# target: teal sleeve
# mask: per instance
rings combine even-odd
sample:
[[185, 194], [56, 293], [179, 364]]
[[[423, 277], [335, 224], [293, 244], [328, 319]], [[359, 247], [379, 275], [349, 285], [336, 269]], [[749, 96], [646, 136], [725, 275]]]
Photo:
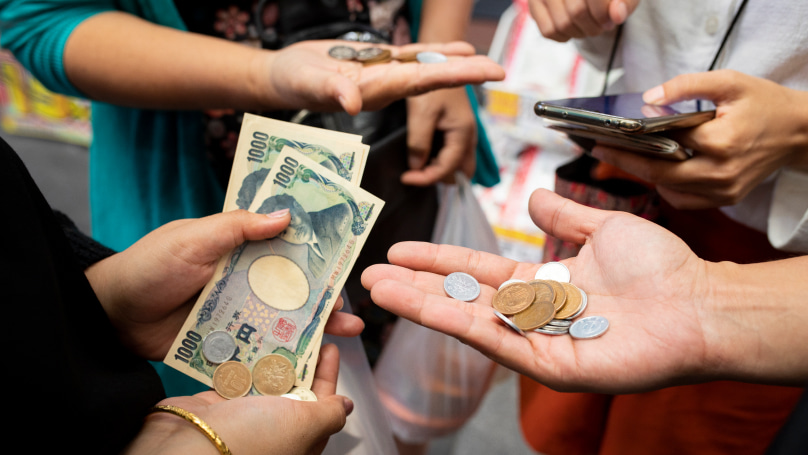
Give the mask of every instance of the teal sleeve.
[[35, 2], [19, 0], [1, 0], [0, 5], [0, 46], [12, 52], [17, 60], [51, 91], [74, 96], [83, 96], [68, 79], [63, 66], [63, 51], [68, 38], [77, 25], [95, 14], [115, 9], [113, 0], [103, 1], [40, 0]]

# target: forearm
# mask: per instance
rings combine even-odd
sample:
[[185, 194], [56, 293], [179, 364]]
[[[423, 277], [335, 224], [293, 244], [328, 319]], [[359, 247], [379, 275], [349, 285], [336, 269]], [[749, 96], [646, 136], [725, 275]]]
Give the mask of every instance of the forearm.
[[210, 440], [190, 423], [177, 416], [161, 413], [153, 413], [148, 416], [143, 427], [138, 435], [127, 448], [124, 453], [128, 455], [147, 454], [162, 454], [193, 453], [199, 455], [215, 455], [219, 452]]
[[211, 37], [177, 30], [153, 24], [128, 14], [119, 12], [107, 12], [89, 18], [76, 27], [66, 43], [64, 55], [64, 66], [68, 77], [75, 86], [90, 98], [110, 103], [143, 108], [176, 109], [228, 108], [245, 109], [270, 108], [279, 98], [276, 94], [268, 93], [268, 87], [259, 80], [273, 57], [273, 53]]
[[465, 40], [473, 6], [473, 0], [424, 0], [422, 8], [421, 21], [418, 38], [418, 42], [447, 42], [461, 40]]
[[805, 329], [808, 324], [808, 305], [805, 301], [808, 289], [808, 256], [780, 261], [745, 265], [730, 263], [709, 264], [711, 290], [706, 298], [712, 302], [705, 316], [700, 318], [703, 323], [707, 349], [712, 354], [705, 368], [718, 370], [719, 376], [748, 382], [777, 383], [791, 385], [804, 385], [808, 378], [808, 333]]

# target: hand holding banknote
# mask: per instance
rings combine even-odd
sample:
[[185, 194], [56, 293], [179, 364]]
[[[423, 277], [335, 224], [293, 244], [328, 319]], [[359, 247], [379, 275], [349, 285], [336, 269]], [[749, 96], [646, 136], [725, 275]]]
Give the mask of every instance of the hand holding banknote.
[[292, 395], [304, 400], [314, 400], [311, 389], [323, 334], [347, 278], [384, 204], [381, 200], [359, 187], [369, 147], [360, 143], [362, 137], [277, 121], [245, 113], [224, 205], [224, 212], [241, 209], [262, 214], [271, 214], [287, 209], [290, 217], [286, 227], [274, 238], [249, 241], [236, 245], [219, 260], [212, 278], [207, 282], [164, 359], [167, 365], [216, 389], [224, 398], [235, 398], [247, 395]]
[[[163, 358], [186, 318], [196, 295], [211, 277], [220, 257], [245, 241], [274, 237], [288, 226], [290, 218], [288, 212], [273, 216], [255, 214], [244, 211], [236, 211], [194, 220], [180, 220], [165, 225], [146, 236], [126, 250], [95, 264], [85, 272], [101, 303], [126, 345], [141, 357], [158, 360]], [[336, 311], [326, 328], [328, 332], [340, 336], [354, 336], [361, 332], [363, 324], [357, 317]]]

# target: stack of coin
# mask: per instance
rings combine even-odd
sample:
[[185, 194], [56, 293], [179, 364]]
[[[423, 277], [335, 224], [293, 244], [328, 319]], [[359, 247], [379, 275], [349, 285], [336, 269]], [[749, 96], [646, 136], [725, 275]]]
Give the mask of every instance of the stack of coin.
[[570, 283], [570, 273], [564, 264], [557, 262], [550, 262], [541, 267], [533, 280], [527, 282], [520, 280], [508, 280], [501, 285], [494, 297], [492, 303], [496, 316], [516, 332], [525, 335], [525, 331], [532, 331], [549, 335], [559, 335], [570, 334], [577, 339], [594, 338], [603, 334], [608, 327], [608, 321], [600, 316], [585, 318], [580, 321], [571, 321], [583, 313], [587, 305], [587, 293]]
[[393, 56], [390, 50], [377, 47], [370, 47], [357, 50], [355, 48], [345, 45], [338, 45], [330, 48], [328, 52], [331, 57], [339, 60], [348, 61], [356, 61], [366, 65], [370, 65], [382, 63], [387, 63], [394, 60], [404, 63], [410, 62], [433, 63], [441, 63], [448, 60], [445, 55], [435, 52], [404, 52]]

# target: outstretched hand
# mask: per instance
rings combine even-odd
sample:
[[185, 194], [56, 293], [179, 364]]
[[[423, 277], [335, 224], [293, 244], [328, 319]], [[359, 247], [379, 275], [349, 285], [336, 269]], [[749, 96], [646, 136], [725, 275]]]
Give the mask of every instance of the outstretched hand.
[[[700, 378], [714, 337], [705, 314], [711, 309], [703, 303], [708, 289], [705, 277], [708, 264], [696, 257], [680, 239], [657, 225], [627, 213], [602, 211], [578, 205], [546, 190], [537, 190], [530, 199], [530, 213], [537, 225], [549, 235], [584, 244], [578, 256], [564, 261], [571, 272], [571, 282], [588, 293], [588, 306], [584, 315], [602, 315], [610, 321], [610, 328], [602, 337], [594, 340], [578, 340], [529, 332], [525, 338], [501, 323], [492, 313], [491, 300], [499, 285], [510, 278], [531, 280], [540, 265], [515, 262], [505, 258], [460, 247], [411, 242], [394, 245], [389, 252], [390, 265], [374, 265], [363, 272], [362, 281], [376, 304], [412, 321], [456, 337], [502, 364], [558, 390], [618, 393], [651, 389]], [[447, 297], [443, 289], [443, 279], [451, 272], [468, 272], [480, 282], [483, 291], [476, 301], [469, 303]]]
[[[329, 111], [344, 110], [350, 114], [356, 114], [361, 110], [371, 111], [380, 109], [396, 100], [425, 93], [432, 90], [504, 79], [505, 71], [488, 57], [476, 55], [473, 46], [464, 42], [455, 42], [442, 44], [414, 44], [403, 46], [372, 45], [333, 40], [318, 40], [297, 43], [268, 56], [265, 61], [266, 67], [261, 71], [269, 80], [268, 99], [276, 100], [272, 108], [324, 110]], [[350, 45], [357, 49], [374, 46], [390, 49], [394, 56], [406, 53], [425, 51], [441, 52], [449, 58], [445, 63], [422, 64], [415, 62], [403, 63], [395, 60], [387, 63], [364, 66], [360, 62], [338, 60], [328, 56], [328, 50], [335, 45]]]
[[[290, 219], [288, 211], [274, 215], [262, 215], [239, 210], [197, 219], [178, 220], [160, 227], [124, 251], [95, 264], [85, 272], [97, 296], [124, 343], [139, 356], [152, 360], [162, 360], [189, 313], [199, 292], [213, 275], [219, 259], [244, 241], [268, 239], [275, 236], [288, 226]], [[325, 328], [326, 332], [341, 336], [356, 336], [362, 331], [363, 323], [358, 317], [337, 311], [343, 303], [339, 300]]]
[[[337, 432], [345, 425], [347, 416], [353, 411], [353, 403], [347, 398], [335, 395], [338, 372], [339, 354], [335, 345], [323, 345], [311, 390], [318, 398], [318, 402], [307, 402], [272, 396], [251, 396], [227, 400], [210, 390], [190, 397], [175, 397], [164, 400], [159, 404], [177, 406], [196, 415], [213, 429], [234, 454], [314, 454], [321, 453], [331, 435]], [[179, 417], [163, 413], [150, 414], [141, 432], [127, 450], [128, 454], [180, 453], [213, 454], [218, 453], [212, 443], [193, 425]]]

